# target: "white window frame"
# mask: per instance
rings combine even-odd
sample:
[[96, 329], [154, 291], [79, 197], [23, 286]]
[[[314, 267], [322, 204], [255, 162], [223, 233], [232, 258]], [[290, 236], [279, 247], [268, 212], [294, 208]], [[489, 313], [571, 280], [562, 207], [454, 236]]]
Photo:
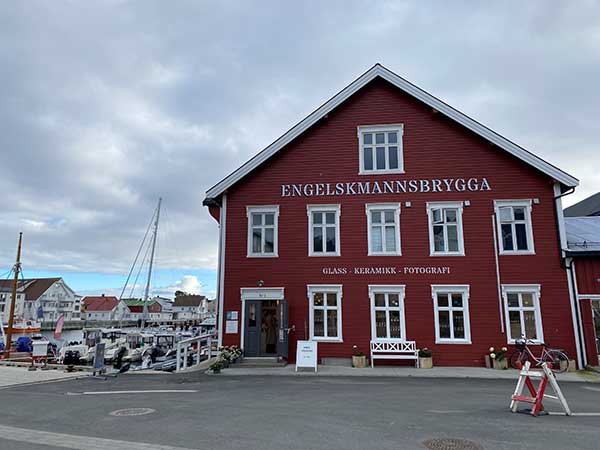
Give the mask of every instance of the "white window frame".
[[[470, 316], [469, 307], [469, 301], [470, 285], [431, 285], [434, 311], [435, 340], [436, 344], [471, 344]], [[462, 309], [465, 333], [464, 338], [453, 338], [454, 331], [453, 324], [453, 311]], [[463, 306], [459, 308], [452, 307], [451, 298], [448, 299], [449, 302], [447, 307], [441, 307], [438, 305], [437, 294], [461, 294]], [[441, 338], [439, 327], [439, 311], [449, 311], [450, 328], [451, 338]]]
[[[462, 218], [463, 214], [463, 201], [459, 202], [429, 202], [426, 204], [428, 219], [430, 251], [430, 256], [465, 256], [464, 234], [463, 229], [463, 222]], [[457, 221], [458, 251], [435, 251], [433, 210], [437, 209], [457, 209]], [[444, 224], [444, 236], [446, 247], [447, 249], [447, 227], [445, 222]]]
[[[247, 220], [248, 224], [247, 229], [247, 258], [263, 258], [278, 257], [278, 227], [279, 205], [269, 205], [267, 206], [246, 206], [247, 214]], [[274, 214], [274, 223], [273, 227], [274, 231], [273, 253], [257, 252], [253, 252], [253, 240], [252, 229], [254, 228], [252, 222], [252, 215], [255, 214]], [[261, 238], [261, 248], [264, 248], [265, 225], [263, 223], [260, 227], [262, 231]]]
[[[381, 125], [357, 126], [357, 132], [359, 144], [359, 175], [393, 174], [400, 174], [404, 173], [403, 149], [403, 136], [404, 124], [389, 124], [385, 125]], [[398, 141], [396, 145], [398, 148], [398, 169], [389, 169], [389, 160], [388, 149], [389, 143], [382, 144], [385, 148], [385, 153], [386, 169], [376, 169], [375, 147], [381, 145], [372, 144], [373, 152], [374, 157], [373, 162], [373, 170], [368, 170], [364, 169], [364, 152], [363, 133], [376, 133], [378, 132], [396, 132], [398, 136]]]
[[[368, 288], [370, 301], [371, 319], [371, 341], [378, 342], [406, 342], [405, 312], [404, 306], [405, 290], [405, 285], [369, 285]], [[401, 334], [400, 338], [389, 338], [389, 312], [392, 310], [399, 310], [400, 314], [400, 328]], [[375, 307], [375, 294], [398, 294], [399, 298], [399, 307], [389, 307], [389, 305], [384, 307]], [[385, 338], [377, 337], [376, 326], [376, 311], [386, 311], [386, 320], [388, 337]]]
[[[367, 218], [368, 255], [369, 256], [401, 256], [401, 244], [400, 221], [400, 217], [401, 207], [400, 203], [374, 203], [374, 204], [365, 204], [365, 210]], [[392, 252], [383, 251], [377, 252], [372, 249], [372, 211], [382, 211], [384, 210], [394, 210], [395, 230], [395, 234], [397, 246], [396, 250]], [[382, 233], [382, 239], [384, 245], [385, 243], [385, 233]], [[382, 228], [385, 228], [385, 224], [382, 222]]]
[[[307, 285], [307, 295], [309, 303], [309, 334], [310, 340], [321, 342], [343, 342], [342, 331], [342, 293], [343, 295], [342, 285]], [[333, 293], [337, 294], [337, 303], [336, 307], [328, 307], [326, 303], [326, 298], [324, 298], [324, 306], [317, 309], [324, 309], [324, 333], [327, 334], [327, 310], [337, 310], [337, 337], [318, 336], [314, 336], [314, 293], [320, 293], [324, 294]]]
[[[509, 316], [509, 311], [514, 310], [520, 311], [521, 330], [523, 333], [525, 329], [523, 311], [534, 311], [534, 315], [536, 324], [536, 339], [532, 339], [533, 342], [540, 343], [544, 342], [542, 319], [540, 303], [541, 293], [541, 285], [537, 284], [520, 285], [504, 284], [502, 286], [502, 295], [504, 304], [504, 308], [506, 328], [507, 344], [514, 344], [516, 339], [521, 337], [519, 336], [512, 336], [511, 332]], [[509, 309], [507, 294], [509, 293], [517, 293], [515, 294], [531, 293], [533, 296], [534, 307], [510, 307]]]
[[[340, 226], [341, 212], [341, 204], [328, 204], [326, 205], [307, 205], [308, 225], [308, 255], [311, 256], [323, 257], [332, 256], [341, 256]], [[313, 249], [313, 212], [320, 212], [322, 213], [331, 212], [335, 213], [336, 229], [336, 248], [334, 252], [329, 252], [325, 251], [326, 247], [326, 237], [324, 233], [323, 238], [323, 252], [315, 252]]]
[[[532, 203], [531, 199], [523, 199], [521, 200], [495, 200], [494, 204], [496, 224], [499, 253], [502, 255], [520, 255], [535, 254], [532, 220]], [[502, 236], [500, 214], [500, 207], [521, 207], [525, 208], [525, 218], [528, 249], [526, 250], [516, 250], [516, 234], [514, 224], [516, 222], [512, 222], [513, 226], [513, 246], [514, 250], [505, 250]]]

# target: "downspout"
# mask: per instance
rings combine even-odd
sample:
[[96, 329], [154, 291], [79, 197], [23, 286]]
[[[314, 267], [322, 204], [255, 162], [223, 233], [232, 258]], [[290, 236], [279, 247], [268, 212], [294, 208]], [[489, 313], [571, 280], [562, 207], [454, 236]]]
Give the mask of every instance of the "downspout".
[[504, 335], [505, 332], [504, 321], [504, 311], [502, 298], [501, 287], [501, 282], [499, 264], [498, 250], [497, 231], [496, 223], [495, 214], [491, 215], [492, 223], [494, 244], [495, 262], [497, 289], [499, 308], [501, 327], [501, 331]]
[[224, 297], [224, 281], [225, 261], [226, 227], [226, 216], [227, 198], [226, 194], [223, 193], [220, 207], [219, 230], [219, 248], [218, 271], [217, 291], [218, 301], [218, 322], [217, 326], [218, 338], [218, 348], [222, 348], [223, 334], [223, 319]]
[[560, 266], [566, 270], [569, 290], [570, 302], [577, 357], [577, 365], [580, 369], [584, 368], [586, 363], [585, 346], [583, 335], [580, 310], [578, 298], [576, 280], [572, 258], [567, 258], [566, 254], [567, 246], [566, 234], [562, 204], [562, 197], [570, 194], [574, 192], [575, 188], [573, 187], [561, 194], [561, 185], [557, 181], [554, 185], [555, 218], [558, 232], [558, 238], [560, 253]]
[[574, 314], [574, 327], [576, 330], [576, 344], [578, 355], [578, 368], [582, 369], [586, 367], [587, 363], [587, 359], [581, 311], [578, 294], [576, 273], [573, 258], [567, 258], [568, 262], [566, 266], [571, 295], [574, 300], [571, 306]]

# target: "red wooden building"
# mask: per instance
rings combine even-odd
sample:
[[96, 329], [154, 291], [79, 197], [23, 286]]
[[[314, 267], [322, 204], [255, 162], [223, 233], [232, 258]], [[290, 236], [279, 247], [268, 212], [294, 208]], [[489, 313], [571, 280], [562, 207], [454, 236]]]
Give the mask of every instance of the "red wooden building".
[[433, 350], [435, 365], [483, 365], [487, 348], [508, 346], [521, 335], [562, 348], [582, 365], [575, 301], [565, 264], [567, 246], [561, 200], [579, 181], [377, 64], [260, 153], [209, 190], [204, 202], [220, 226], [218, 282], [219, 338], [223, 345], [241, 345], [248, 356], [287, 356], [294, 361], [297, 340], [318, 340], [318, 358], [350, 358], [354, 345], [367, 354], [372, 343], [415, 342], [417, 347]]

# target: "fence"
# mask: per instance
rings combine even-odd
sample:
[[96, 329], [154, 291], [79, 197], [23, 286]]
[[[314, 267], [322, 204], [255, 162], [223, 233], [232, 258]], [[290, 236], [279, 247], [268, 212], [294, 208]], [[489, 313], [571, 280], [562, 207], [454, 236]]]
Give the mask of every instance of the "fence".
[[[176, 343], [176, 372], [180, 372], [196, 365], [200, 364], [202, 355], [204, 350], [208, 360], [212, 357], [213, 353], [212, 347], [214, 334], [205, 334], [203, 335], [183, 340]], [[194, 360], [193, 355], [196, 354], [195, 361], [190, 365], [188, 365], [188, 357], [192, 355], [192, 361]]]

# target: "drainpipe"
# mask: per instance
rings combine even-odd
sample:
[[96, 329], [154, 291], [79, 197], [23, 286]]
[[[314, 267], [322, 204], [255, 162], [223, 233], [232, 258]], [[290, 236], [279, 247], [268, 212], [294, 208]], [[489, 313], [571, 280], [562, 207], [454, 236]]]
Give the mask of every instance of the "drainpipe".
[[561, 268], [566, 269], [569, 289], [570, 303], [577, 356], [577, 366], [581, 369], [585, 367], [586, 363], [585, 345], [583, 333], [583, 327], [577, 289], [577, 284], [572, 257], [568, 258], [566, 252], [568, 250], [562, 205], [562, 197], [570, 194], [574, 192], [575, 188], [573, 187], [561, 194], [561, 184], [557, 182], [554, 185], [554, 200], [555, 206], [554, 210], [556, 223], [558, 232], [558, 240], [560, 252], [560, 260]]

